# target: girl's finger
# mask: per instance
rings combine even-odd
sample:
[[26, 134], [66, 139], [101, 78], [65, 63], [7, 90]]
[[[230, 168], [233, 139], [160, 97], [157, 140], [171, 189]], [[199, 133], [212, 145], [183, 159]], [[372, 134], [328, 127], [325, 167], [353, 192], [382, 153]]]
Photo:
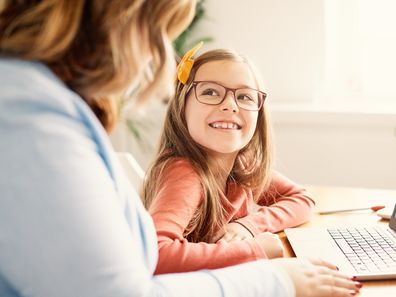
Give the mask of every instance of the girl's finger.
[[224, 240], [228, 242], [231, 241], [233, 236], [231, 234], [227, 233], [226, 232], [222, 238]]

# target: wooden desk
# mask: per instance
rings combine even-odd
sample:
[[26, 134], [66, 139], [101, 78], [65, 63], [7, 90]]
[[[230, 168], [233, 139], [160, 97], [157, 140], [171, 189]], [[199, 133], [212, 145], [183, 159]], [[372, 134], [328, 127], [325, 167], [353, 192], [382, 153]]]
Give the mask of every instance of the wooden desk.
[[[339, 208], [348, 208], [369, 207], [375, 205], [386, 205], [392, 207], [396, 202], [396, 190], [382, 190], [362, 189], [312, 186], [306, 186], [307, 189], [316, 202], [316, 210], [327, 210]], [[328, 215], [320, 215], [315, 213], [311, 221], [301, 226], [302, 227], [332, 226], [349, 225], [369, 225], [380, 224], [387, 225], [389, 221], [383, 220], [374, 213], [370, 211], [361, 211], [357, 212], [340, 213]], [[366, 297], [391, 297], [396, 296], [396, 278], [395, 280], [377, 281], [363, 281], [363, 287], [359, 296]], [[286, 250], [286, 256], [291, 257], [295, 256], [287, 239], [282, 231], [280, 235]]]

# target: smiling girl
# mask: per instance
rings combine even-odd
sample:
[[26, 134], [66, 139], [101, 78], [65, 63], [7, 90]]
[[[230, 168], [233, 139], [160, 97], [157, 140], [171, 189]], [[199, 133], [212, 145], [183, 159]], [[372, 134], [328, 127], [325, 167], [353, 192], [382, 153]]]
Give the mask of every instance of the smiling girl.
[[[159, 258], [156, 273], [179, 272], [223, 267], [264, 258], [282, 257], [283, 251], [278, 235], [271, 234], [302, 223], [309, 219], [314, 203], [303, 188], [271, 169], [271, 145], [270, 132], [265, 102], [266, 95], [252, 65], [244, 58], [230, 50], [212, 50], [198, 57], [195, 61], [184, 58], [179, 67], [179, 77], [174, 98], [170, 102], [156, 158], [148, 173], [144, 186], [144, 202], [153, 217], [157, 232], [159, 248]], [[186, 66], [189, 62], [193, 65], [191, 69]]]

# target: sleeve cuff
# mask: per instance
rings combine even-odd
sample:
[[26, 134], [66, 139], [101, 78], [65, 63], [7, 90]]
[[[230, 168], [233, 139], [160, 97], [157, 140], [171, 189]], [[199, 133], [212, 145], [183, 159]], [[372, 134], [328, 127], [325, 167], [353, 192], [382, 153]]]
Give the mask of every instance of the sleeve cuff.
[[255, 258], [255, 260], [268, 259], [268, 257], [263, 248], [253, 239], [249, 239], [245, 241], [248, 243], [252, 250], [254, 254]]
[[277, 267], [267, 260], [261, 260], [216, 270], [208, 271], [210, 273], [218, 280], [223, 292], [223, 297], [237, 297], [241, 296], [250, 297], [275, 296], [280, 297], [295, 297], [295, 289], [291, 279], [282, 269]]
[[260, 233], [261, 233], [261, 231], [245, 217], [244, 217], [234, 221], [232, 221], [239, 224], [246, 228], [252, 235], [254, 237]]

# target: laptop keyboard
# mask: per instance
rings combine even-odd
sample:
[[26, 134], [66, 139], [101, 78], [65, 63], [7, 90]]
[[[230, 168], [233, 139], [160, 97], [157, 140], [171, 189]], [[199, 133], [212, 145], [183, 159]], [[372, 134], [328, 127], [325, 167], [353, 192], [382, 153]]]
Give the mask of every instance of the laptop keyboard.
[[356, 271], [361, 273], [368, 272], [373, 272], [396, 271], [396, 246], [395, 241], [391, 239], [389, 234], [384, 230], [373, 227], [371, 228], [329, 228], [327, 231], [345, 255]]

